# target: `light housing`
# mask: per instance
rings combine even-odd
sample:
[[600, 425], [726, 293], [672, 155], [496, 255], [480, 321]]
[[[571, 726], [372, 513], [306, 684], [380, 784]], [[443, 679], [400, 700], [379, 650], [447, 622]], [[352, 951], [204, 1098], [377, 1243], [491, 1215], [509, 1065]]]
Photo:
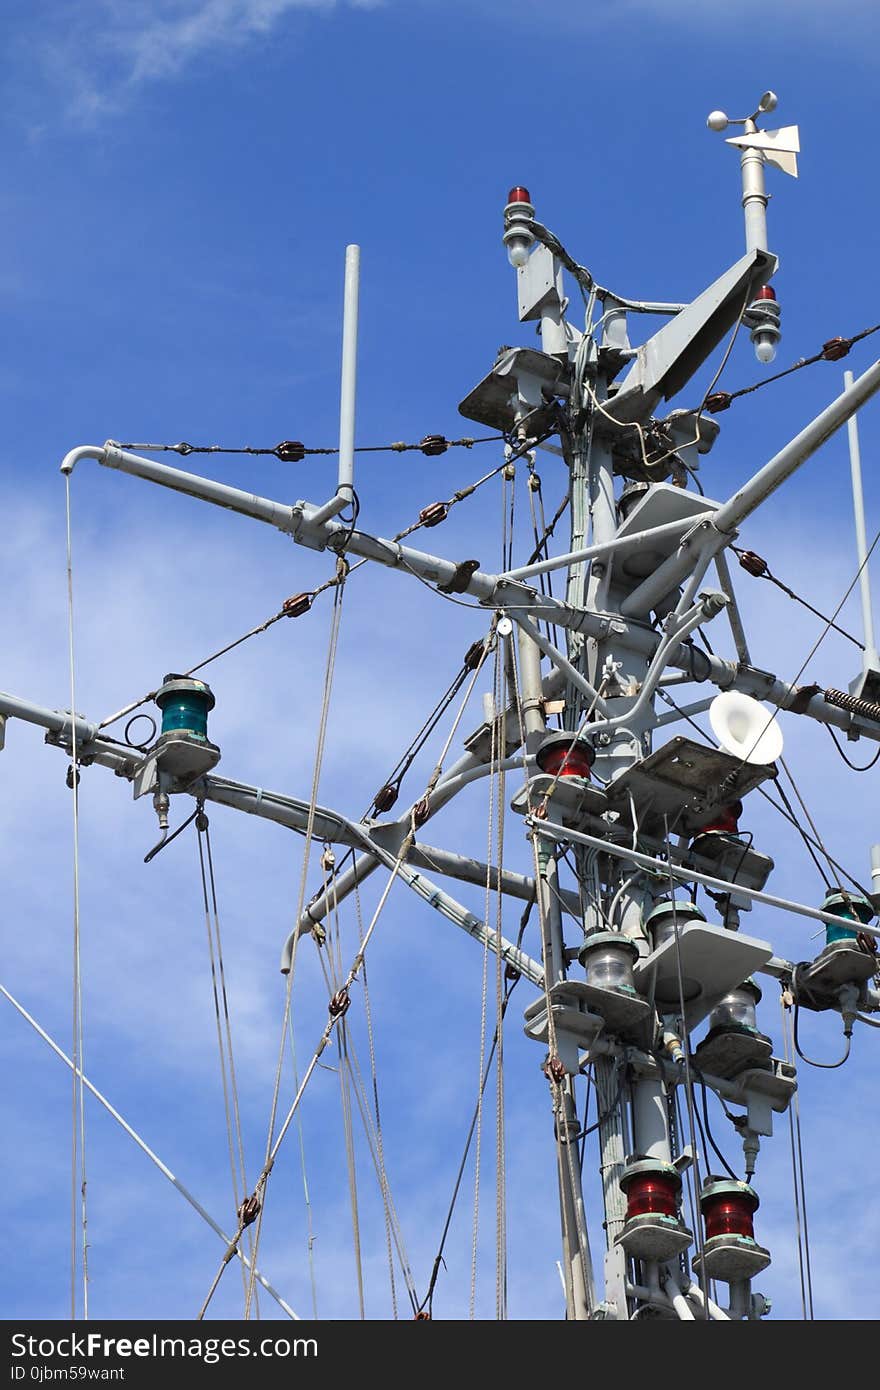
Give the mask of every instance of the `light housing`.
[[534, 207], [531, 202], [529, 191], [525, 187], [518, 185], [509, 190], [507, 203], [504, 210], [504, 226], [503, 241], [507, 249], [509, 262], [515, 269], [525, 265], [535, 238], [530, 225], [534, 217]]

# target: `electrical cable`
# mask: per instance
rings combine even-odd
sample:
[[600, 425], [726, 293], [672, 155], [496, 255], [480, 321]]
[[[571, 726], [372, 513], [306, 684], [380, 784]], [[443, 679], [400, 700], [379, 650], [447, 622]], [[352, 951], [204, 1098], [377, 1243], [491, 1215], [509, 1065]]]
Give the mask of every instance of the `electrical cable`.
[[871, 759], [867, 764], [859, 766], [853, 763], [844, 750], [833, 730], [830, 726], [825, 726], [840, 756], [850, 769], [858, 773], [865, 772], [872, 769], [877, 764], [880, 759], [880, 744]]

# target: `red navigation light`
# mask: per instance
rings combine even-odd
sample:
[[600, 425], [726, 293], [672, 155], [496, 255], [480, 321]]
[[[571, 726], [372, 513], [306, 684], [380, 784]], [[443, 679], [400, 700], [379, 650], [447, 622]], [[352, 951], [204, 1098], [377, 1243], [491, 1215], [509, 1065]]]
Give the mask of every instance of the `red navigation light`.
[[582, 744], [569, 748], [561, 744], [547, 750], [543, 757], [538, 757], [542, 771], [552, 776], [563, 777], [573, 776], [589, 779], [591, 766], [595, 756], [591, 749]]
[[662, 1215], [676, 1218], [678, 1209], [677, 1186], [673, 1180], [655, 1175], [649, 1175], [634, 1179], [629, 1186], [626, 1219], [646, 1214]]
[[757, 1196], [747, 1184], [719, 1183], [716, 1190], [707, 1192], [701, 1199], [701, 1208], [705, 1221], [707, 1241], [717, 1236], [738, 1236], [754, 1240], [753, 1214], [759, 1204]]
[[700, 833], [719, 832], [734, 834], [738, 833], [738, 821], [743, 809], [741, 801], [736, 801], [722, 809], [716, 820], [704, 827]]
[[508, 204], [519, 203], [524, 203], [531, 204], [531, 198], [528, 190], [522, 186], [515, 186], [509, 191], [508, 198]]
[[767, 285], [758, 290], [755, 296], [755, 300], [767, 300], [776, 301], [777, 297], [774, 289], [771, 286]]

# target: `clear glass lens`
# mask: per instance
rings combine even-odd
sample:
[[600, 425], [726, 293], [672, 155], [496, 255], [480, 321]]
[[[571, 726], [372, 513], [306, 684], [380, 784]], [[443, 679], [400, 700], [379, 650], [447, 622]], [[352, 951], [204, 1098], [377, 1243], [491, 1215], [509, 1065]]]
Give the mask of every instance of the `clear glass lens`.
[[755, 339], [755, 353], [758, 361], [765, 365], [773, 362], [776, 357], [776, 346], [772, 337], [768, 334], [758, 334]]
[[509, 239], [507, 245], [509, 263], [515, 268], [523, 266], [527, 263], [532, 238], [525, 236], [517, 236]]

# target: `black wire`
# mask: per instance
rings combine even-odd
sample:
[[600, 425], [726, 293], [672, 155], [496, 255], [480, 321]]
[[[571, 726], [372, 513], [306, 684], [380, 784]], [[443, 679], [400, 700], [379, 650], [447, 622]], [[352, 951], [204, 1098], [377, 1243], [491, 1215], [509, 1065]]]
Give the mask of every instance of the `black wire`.
[[830, 725], [825, 725], [826, 728], [839, 754], [846, 764], [855, 772], [865, 772], [873, 768], [880, 759], [880, 745], [877, 750], [869, 763], [863, 766], [859, 766], [853, 763], [849, 758], [835, 735], [834, 731]]
[[[713, 1136], [710, 1123], [708, 1108], [707, 1084], [699, 1068], [694, 1065], [693, 1058], [691, 1064], [702, 1090], [702, 1107], [706, 1130], [710, 1145], [726, 1171], [733, 1180], [737, 1181], [737, 1175], [728, 1163]], [[708, 1155], [707, 1160], [707, 1172], [708, 1170]]]
[[836, 1069], [842, 1066], [849, 1058], [851, 1046], [851, 1033], [846, 1035], [846, 1049], [843, 1056], [839, 1061], [832, 1063], [818, 1062], [807, 1057], [800, 1048], [798, 1034], [799, 1012], [799, 1002], [796, 995], [794, 1005], [793, 1036], [794, 1044], [798, 1057], [809, 1065], [821, 1069]]

